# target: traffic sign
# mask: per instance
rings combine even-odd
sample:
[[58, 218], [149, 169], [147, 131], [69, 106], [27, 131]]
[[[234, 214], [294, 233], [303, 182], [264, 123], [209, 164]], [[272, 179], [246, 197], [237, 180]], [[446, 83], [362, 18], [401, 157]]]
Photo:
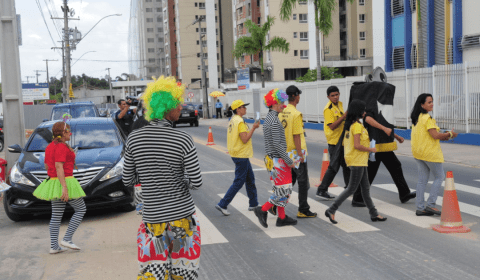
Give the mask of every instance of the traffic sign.
[[188, 95], [189, 98], [194, 98], [194, 93], [193, 92], [189, 92]]

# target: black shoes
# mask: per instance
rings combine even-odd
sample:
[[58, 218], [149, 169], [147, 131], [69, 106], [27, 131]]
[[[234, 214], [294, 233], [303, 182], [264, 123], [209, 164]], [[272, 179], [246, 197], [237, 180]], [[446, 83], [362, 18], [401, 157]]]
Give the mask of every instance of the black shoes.
[[375, 217], [371, 217], [372, 222], [376, 222], [378, 221], [382, 222], [387, 220], [387, 218], [385, 217], [379, 218], [381, 217], [377, 216]]
[[286, 215], [284, 220], [277, 218], [276, 225], [278, 227], [284, 226], [295, 225], [297, 224], [297, 220], [293, 219]]
[[423, 210], [416, 210], [416, 216], [433, 216], [434, 214], [435, 213], [428, 212], [425, 210], [421, 211]]
[[328, 217], [331, 223], [335, 224], [339, 223], [337, 221], [333, 219], [334, 214], [330, 213], [328, 210], [328, 208], [325, 212], [325, 216]]
[[[263, 227], [268, 228], [267, 219], [268, 212], [266, 212], [262, 211], [262, 206], [257, 206], [254, 211], [255, 214], [258, 218], [260, 223]], [[278, 220], [277, 223], [278, 225]]]
[[437, 215], [441, 215], [441, 211], [440, 211], [436, 208], [432, 208], [427, 206], [425, 209], [425, 212], [430, 213]]
[[363, 202], [358, 202], [352, 201], [352, 207], [366, 207], [366, 204]]
[[277, 214], [277, 206], [273, 205], [269, 210], [268, 208], [268, 212], [273, 215], [276, 216]]
[[313, 218], [317, 217], [317, 213], [312, 212], [309, 210], [305, 211], [302, 212], [298, 211], [297, 216], [297, 218]]
[[401, 203], [405, 203], [409, 201], [411, 199], [415, 198], [416, 196], [416, 191], [413, 191], [401, 198], [400, 197]]
[[326, 191], [322, 191], [318, 192], [317, 190], [316, 196], [324, 200], [330, 200], [335, 198], [335, 197], [331, 195]]

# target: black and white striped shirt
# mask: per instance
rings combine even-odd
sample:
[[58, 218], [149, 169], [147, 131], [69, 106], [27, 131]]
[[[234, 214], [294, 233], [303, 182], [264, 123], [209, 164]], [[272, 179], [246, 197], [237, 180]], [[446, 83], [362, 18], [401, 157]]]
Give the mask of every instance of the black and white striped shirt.
[[289, 157], [286, 151], [287, 147], [285, 136], [284, 128], [281, 123], [278, 117], [278, 111], [270, 110], [267, 115], [265, 119], [263, 127], [264, 135], [265, 148], [266, 154], [273, 158], [281, 158], [285, 161], [287, 165], [293, 164], [293, 160], [289, 158]]
[[144, 205], [143, 212], [143, 221], [149, 223], [160, 223], [173, 221], [190, 216], [195, 212], [195, 206], [189, 188], [185, 182], [185, 174], [190, 178], [190, 188], [197, 189], [202, 185], [202, 178], [196, 150], [191, 136], [184, 132], [172, 128], [172, 123], [167, 120], [153, 120], [148, 125], [130, 133], [126, 144], [124, 161], [123, 180], [124, 185], [131, 186], [137, 183], [141, 184]]

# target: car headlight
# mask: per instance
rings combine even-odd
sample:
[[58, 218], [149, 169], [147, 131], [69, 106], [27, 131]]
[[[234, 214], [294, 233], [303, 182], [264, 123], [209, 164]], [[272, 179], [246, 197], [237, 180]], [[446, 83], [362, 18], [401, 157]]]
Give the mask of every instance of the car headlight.
[[124, 160], [124, 158], [122, 158], [117, 164], [100, 179], [100, 181], [103, 181], [120, 176], [123, 174]]
[[15, 164], [11, 170], [10, 177], [10, 181], [14, 183], [22, 184], [30, 186], [35, 186], [35, 184], [28, 179], [22, 174], [18, 168], [18, 164]]

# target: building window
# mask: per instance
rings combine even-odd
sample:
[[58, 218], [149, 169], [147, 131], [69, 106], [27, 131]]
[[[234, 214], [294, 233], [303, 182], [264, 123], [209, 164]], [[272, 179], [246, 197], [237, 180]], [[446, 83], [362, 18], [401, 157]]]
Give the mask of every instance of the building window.
[[413, 14], [416, 10], [416, 8], [417, 0], [410, 0], [411, 13], [412, 12]]
[[147, 28], [147, 32], [150, 33], [154, 32], [154, 29], [152, 28]]
[[215, 21], [217, 24], [218, 20], [217, 16], [215, 16], [215, 17]]
[[297, 38], [297, 32], [293, 32], [293, 38]]
[[405, 60], [404, 62], [405, 56], [404, 47], [397, 47], [393, 49], [392, 56], [392, 60], [393, 68], [394, 70], [405, 69]]
[[359, 23], [365, 23], [365, 14], [359, 14]]
[[147, 61], [149, 61], [149, 63], [155, 63], [155, 58], [151, 58]]
[[156, 8], [156, 12], [159, 13], [163, 12], [162, 11], [161, 8]]
[[306, 5], [307, 4], [307, 0], [299, 0], [299, 4], [302, 5]]
[[164, 42], [164, 38], [160, 38], [162, 37], [158, 38], [158, 42]]
[[165, 52], [164, 51], [164, 48], [160, 48], [157, 50], [161, 53]]
[[202, 2], [198, 3], [199, 5], [199, 9], [205, 9], [205, 3], [200, 3]]
[[198, 2], [195, 2], [195, 7], [198, 7]]
[[308, 32], [300, 32], [300, 41], [308, 41]]
[[147, 41], [149, 43], [154, 43], [154, 38], [148, 38]]
[[154, 73], [155, 72], [155, 68], [153, 67], [149, 67], [149, 73]]
[[197, 39], [196, 44], [199, 45], [199, 40], [198, 41]]
[[294, 56], [298, 56], [298, 50], [294, 50]]
[[399, 16], [404, 14], [404, 0], [391, 0], [391, 7], [392, 11], [391, 12], [393, 17]]
[[300, 58], [303, 59], [308, 59], [308, 50], [300, 50]]
[[359, 0], [359, 4], [360, 6], [364, 6], [365, 4], [365, 0]]
[[157, 22], [162, 22], [162, 18], [161, 17], [157, 17]]
[[163, 28], [157, 28], [157, 32], [163, 32]]
[[144, 2], [148, 2], [146, 3], [151, 2], [152, 2], [152, 0], [147, 0]]
[[153, 18], [148, 18], [147, 17], [146, 22], [153, 22]]
[[154, 53], [155, 51], [155, 49], [153, 48], [148, 48], [148, 53]]
[[257, 2], [257, 7], [260, 7], [260, 0], [255, 1]]
[[197, 65], [197, 70], [201, 70], [201, 66], [199, 65]]
[[261, 22], [261, 17], [258, 17], [257, 21], [257, 25], [258, 23], [260, 26]]
[[365, 32], [359, 32], [359, 40], [366, 40], [366, 37]]
[[297, 18], [297, 14], [293, 14], [292, 18], [293, 16], [293, 20], [296, 20]]
[[153, 12], [153, 9], [151, 8], [146, 8], [146, 12]]
[[366, 49], [360, 49], [360, 58], [365, 58], [366, 56]]
[[308, 21], [307, 14], [299, 14], [299, 22], [302, 23], [307, 23]]

